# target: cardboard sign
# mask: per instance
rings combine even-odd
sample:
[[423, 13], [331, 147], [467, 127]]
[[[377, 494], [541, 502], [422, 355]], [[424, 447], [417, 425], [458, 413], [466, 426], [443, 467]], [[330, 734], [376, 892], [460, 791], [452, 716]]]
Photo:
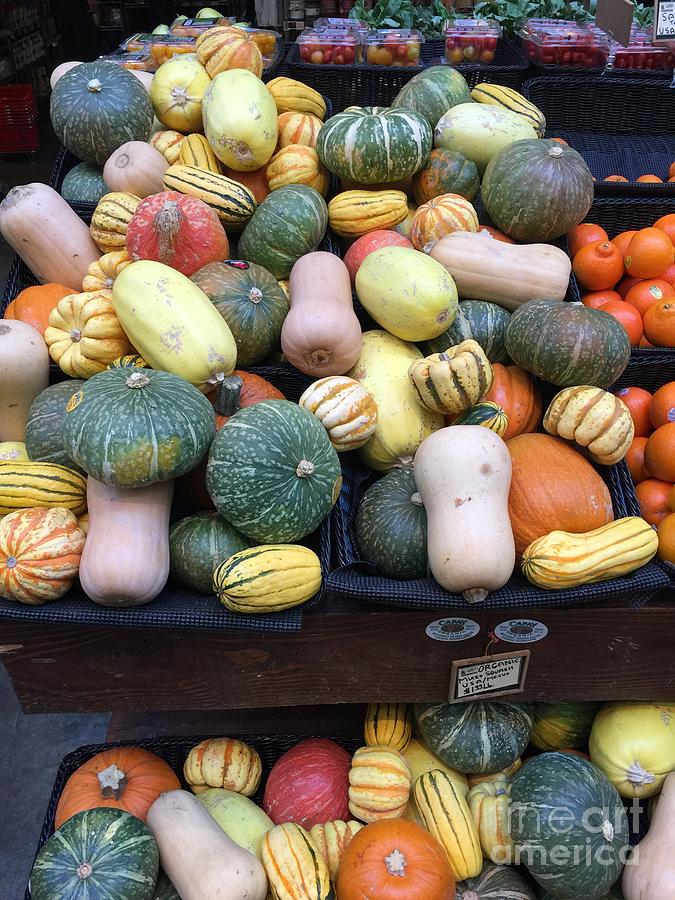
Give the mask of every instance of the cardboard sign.
[[654, 41], [675, 40], [675, 0], [655, 0], [654, 15]]
[[595, 24], [613, 39], [625, 47], [629, 45], [634, 6], [631, 0], [598, 0], [596, 9]]
[[454, 660], [452, 664], [449, 697], [449, 703], [462, 702], [470, 700], [498, 697], [510, 694], [521, 693], [524, 689], [530, 654], [529, 649], [462, 660]]

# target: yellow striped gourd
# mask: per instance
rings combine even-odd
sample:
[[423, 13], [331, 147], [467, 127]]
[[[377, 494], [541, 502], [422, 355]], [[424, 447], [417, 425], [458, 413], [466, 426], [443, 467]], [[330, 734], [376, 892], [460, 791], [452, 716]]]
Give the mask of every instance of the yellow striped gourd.
[[471, 98], [476, 102], [501, 107], [512, 111], [523, 117], [536, 131], [538, 137], [543, 138], [546, 130], [546, 121], [543, 112], [521, 94], [512, 88], [496, 84], [480, 83], [475, 86], [471, 93]]
[[304, 83], [285, 77], [278, 77], [268, 82], [267, 87], [275, 101], [278, 114], [282, 114], [286, 112], [302, 112], [314, 115], [323, 121], [326, 114], [326, 104], [321, 94]]
[[1, 461], [0, 466], [0, 516], [25, 508], [66, 508], [78, 516], [86, 510], [86, 479], [81, 474], [62, 465], [34, 461]]
[[523, 574], [534, 584], [548, 590], [564, 589], [611, 579], [626, 575], [647, 564], [656, 554], [658, 547], [658, 536], [652, 526], [640, 517], [624, 517], [587, 533], [575, 534], [559, 531], [554, 531], [532, 542], [524, 551], [521, 563]]
[[405, 220], [408, 215], [407, 196], [400, 190], [349, 190], [339, 194], [328, 203], [329, 224], [332, 230], [339, 235], [347, 237], [356, 237], [375, 230], [392, 228]]
[[322, 577], [320, 560], [313, 551], [301, 545], [285, 544], [271, 544], [249, 548], [234, 554], [218, 566], [214, 573], [214, 590], [221, 602], [232, 611], [247, 613], [275, 612], [296, 606], [310, 599], [320, 589]]
[[194, 133], [186, 136], [181, 143], [177, 163], [183, 165], [193, 166], [217, 174], [221, 174], [220, 162], [213, 152], [206, 138], [202, 134]]
[[409, 368], [409, 377], [416, 392], [418, 401], [423, 407], [434, 412], [450, 415], [459, 415], [466, 412], [481, 400], [490, 389], [493, 379], [492, 367], [483, 350], [476, 341], [469, 339], [441, 353], [433, 354], [412, 362]]
[[295, 823], [284, 823], [274, 827], [265, 834], [261, 843], [261, 860], [267, 876], [272, 897], [276, 900], [326, 900], [331, 894], [331, 887], [329, 870], [326, 862], [307, 831], [301, 826]]
[[411, 738], [412, 730], [408, 704], [388, 703], [369, 704], [366, 714], [364, 729], [364, 736], [367, 746], [386, 746], [404, 752]]
[[212, 208], [225, 225], [243, 226], [252, 217], [257, 205], [253, 193], [245, 186], [221, 174], [199, 168], [196, 166], [177, 164], [169, 167], [164, 176], [164, 185], [167, 190], [179, 192], [200, 199]]
[[185, 136], [179, 132], [174, 130], [162, 130], [154, 133], [149, 140], [150, 145], [152, 146], [162, 154], [170, 165], [178, 162], [180, 151], [180, 146]]
[[90, 232], [91, 236], [101, 251], [105, 254], [126, 249], [126, 237], [128, 225], [142, 199], [128, 192], [112, 192], [101, 197], [93, 213], [90, 226]]
[[364, 826], [362, 823], [352, 820], [346, 822], [337, 820], [315, 825], [311, 827], [309, 834], [328, 866], [331, 879], [336, 878], [341, 858], [352, 839]]
[[411, 772], [404, 755], [391, 747], [377, 746], [366, 746], [358, 749], [353, 756], [349, 777], [349, 809], [354, 817], [367, 823], [381, 819], [398, 818], [402, 816], [407, 807], [410, 795], [411, 783]]

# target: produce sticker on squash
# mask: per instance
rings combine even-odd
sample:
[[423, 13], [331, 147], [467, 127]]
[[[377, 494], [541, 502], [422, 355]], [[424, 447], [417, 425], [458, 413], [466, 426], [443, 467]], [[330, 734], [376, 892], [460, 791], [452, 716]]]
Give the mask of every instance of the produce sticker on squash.
[[80, 390], [73, 394], [68, 401], [66, 405], [66, 412], [70, 413], [76, 409], [80, 404], [84, 398], [84, 394], [82, 390]]

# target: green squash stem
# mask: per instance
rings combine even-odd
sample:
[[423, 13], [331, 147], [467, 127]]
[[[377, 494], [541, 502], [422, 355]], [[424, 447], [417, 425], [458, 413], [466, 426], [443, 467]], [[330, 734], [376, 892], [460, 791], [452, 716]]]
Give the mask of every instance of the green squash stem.
[[218, 382], [215, 405], [214, 404], [217, 415], [227, 417], [231, 417], [241, 409], [240, 399], [243, 382], [239, 376], [231, 375], [224, 378]]

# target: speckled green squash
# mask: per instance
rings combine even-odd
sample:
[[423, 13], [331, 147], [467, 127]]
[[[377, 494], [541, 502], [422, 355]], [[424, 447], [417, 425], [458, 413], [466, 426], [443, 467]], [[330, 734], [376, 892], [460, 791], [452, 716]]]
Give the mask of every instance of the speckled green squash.
[[466, 879], [457, 885], [456, 889], [455, 900], [536, 900], [535, 894], [517, 871], [508, 866], [499, 866], [485, 860], [482, 871], [478, 876]]
[[471, 101], [470, 89], [464, 77], [454, 68], [445, 65], [431, 67], [418, 74], [405, 84], [394, 99], [392, 106], [415, 111], [424, 117], [433, 129], [445, 112], [455, 105]]
[[413, 178], [413, 193], [415, 201], [420, 205], [443, 194], [451, 193], [459, 195], [470, 201], [474, 199], [480, 187], [480, 181], [476, 164], [461, 153], [443, 148], [435, 148], [431, 152], [426, 164]]
[[356, 535], [362, 559], [374, 564], [381, 575], [395, 579], [416, 579], [426, 577], [428, 568], [427, 545], [427, 522], [426, 513], [416, 486], [412, 468], [399, 468], [392, 471], [369, 487], [360, 502], [355, 522]]
[[586, 750], [592, 725], [600, 704], [589, 702], [558, 702], [556, 703], [537, 703], [534, 708], [534, 723], [531, 736], [531, 743], [540, 750], [549, 751], [568, 749]]
[[521, 848], [521, 859], [537, 882], [546, 889], [553, 898], [595, 900], [604, 897], [619, 877], [625, 858], [625, 849], [628, 843], [628, 820], [619, 794], [607, 778], [596, 766], [576, 755], [564, 753], [545, 753], [528, 760], [514, 777], [511, 788], [511, 828], [513, 840]]
[[433, 138], [431, 126], [423, 116], [408, 109], [392, 109], [384, 107], [351, 107], [328, 120], [319, 132], [316, 149], [321, 160], [327, 169], [341, 178], [367, 185], [377, 185], [402, 179], [412, 175], [424, 166], [430, 154]]
[[65, 448], [77, 464], [96, 480], [119, 487], [141, 487], [175, 478], [195, 468], [208, 450], [215, 434], [215, 412], [204, 394], [184, 379], [171, 373], [146, 369], [113, 368], [105, 370], [89, 379], [67, 404], [62, 433]]
[[169, 879], [163, 871], [160, 871], [160, 873], [152, 900], [182, 900], [172, 884]]
[[[610, 889], [608, 893], [604, 894], [599, 900], [625, 900], [624, 895], [619, 884], [616, 884]], [[539, 895], [539, 900], [557, 900], [554, 895], [548, 892], [544, 892]]]
[[532, 724], [532, 710], [530, 704], [498, 703], [475, 701], [470, 703], [460, 704], [416, 705], [414, 709], [417, 726], [424, 744], [445, 763], [463, 773], [490, 774], [505, 769], [521, 756], [529, 741]]
[[476, 341], [482, 348], [490, 362], [503, 362], [507, 357], [505, 343], [506, 329], [511, 314], [499, 305], [486, 301], [466, 300], [459, 303], [457, 314], [451, 326], [439, 336], [421, 344], [421, 349], [425, 355], [443, 352], [449, 348], [469, 339]]
[[66, 405], [74, 393], [82, 388], [85, 381], [74, 379], [48, 386], [32, 402], [27, 418], [25, 436], [26, 451], [30, 460], [59, 464], [81, 472], [85, 471], [75, 464], [65, 448], [61, 434], [62, 426], [66, 416]]
[[235, 553], [251, 546], [251, 542], [247, 538], [216, 512], [203, 512], [178, 521], [170, 529], [170, 551], [171, 577], [185, 587], [206, 594], [213, 594], [213, 574], [218, 565]]
[[140, 819], [121, 810], [109, 808], [97, 808], [78, 813], [63, 824], [39, 851], [32, 871], [30, 883], [32, 900], [136, 900], [153, 900], [159, 864], [158, 848], [150, 830]]
[[75, 165], [64, 177], [60, 192], [63, 198], [70, 203], [91, 203], [96, 204], [103, 195], [110, 192], [104, 181], [102, 171], [99, 167], [93, 166], [84, 162]]
[[293, 543], [314, 531], [328, 514], [338, 497], [342, 480], [339, 459], [323, 426], [310, 412], [287, 400], [268, 400], [240, 410], [221, 429], [211, 447], [207, 469], [207, 489], [219, 513], [257, 543]]

